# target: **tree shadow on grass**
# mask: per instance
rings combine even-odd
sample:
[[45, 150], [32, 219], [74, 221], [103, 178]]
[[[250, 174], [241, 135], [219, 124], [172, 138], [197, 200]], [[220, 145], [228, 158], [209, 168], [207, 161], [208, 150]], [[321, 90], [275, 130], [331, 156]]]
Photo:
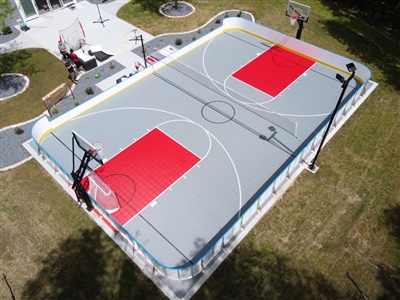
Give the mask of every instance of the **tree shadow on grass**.
[[107, 258], [106, 253], [103, 253], [101, 245], [100, 230], [86, 230], [76, 236], [72, 236], [66, 239], [42, 261], [43, 269], [37, 274], [36, 278], [28, 282], [25, 289], [22, 294], [24, 299], [91, 299], [94, 295], [98, 295], [102, 288], [101, 283], [98, 278], [104, 275], [105, 269], [105, 260], [112, 258]]
[[299, 269], [291, 259], [280, 254], [271, 252], [267, 249], [261, 250], [257, 250], [253, 244], [246, 242], [237, 247], [233, 253], [220, 267], [212, 276], [193, 299], [351, 299], [351, 296], [337, 290], [333, 284], [323, 275], [310, 269]]
[[37, 73], [40, 70], [37, 70], [34, 63], [30, 59], [32, 56], [32, 50], [22, 49], [23, 50], [12, 51], [14, 52], [5, 53], [0, 55], [0, 64], [2, 73], [22, 73], [26, 75]]
[[338, 17], [334, 20], [330, 20], [322, 21], [331, 36], [347, 46], [347, 50], [353, 55], [361, 60], [366, 65], [373, 65], [376, 67], [383, 73], [386, 83], [393, 86], [396, 90], [400, 90], [400, 68], [398, 67], [400, 64], [400, 57], [398, 54], [398, 46], [392, 41], [384, 35], [367, 24], [345, 15], [338, 10], [332, 10], [333, 14]]
[[99, 227], [91, 230], [85, 230], [73, 236], [67, 238], [42, 261], [42, 268], [37, 274], [35, 278], [27, 282], [25, 289], [22, 294], [22, 299], [137, 299], [146, 299], [149, 294], [157, 298], [161, 297], [160, 293], [151, 282], [134, 264], [104, 233]]
[[141, 272], [137, 268], [133, 268], [130, 264], [134, 264], [127, 256], [126, 260], [122, 260], [120, 264], [121, 275], [119, 282], [119, 288], [114, 298], [112, 299], [139, 299], [143, 300], [148, 299], [159, 299], [157, 300], [167, 299], [165, 295], [156, 287], [154, 283], [149, 280], [144, 274], [139, 274], [142, 276], [138, 276], [138, 272]]
[[[383, 263], [378, 264], [379, 270], [377, 276], [377, 278], [382, 284], [385, 289], [385, 293], [378, 298], [380, 299], [400, 299], [400, 267], [395, 268], [387, 265]], [[398, 243], [398, 247], [400, 247], [400, 203], [384, 211], [386, 218], [385, 222], [389, 230], [389, 232], [395, 239]]]
[[[139, 4], [143, 10], [146, 10], [155, 13], [159, 13], [159, 7], [163, 4], [171, 1], [165, 0], [167, 1], [161, 0], [133, 0], [132, 3], [133, 4]], [[172, 1], [174, 0], [170, 0]]]
[[336, 1], [326, 0], [320, 0], [333, 11], [338, 12], [344, 11], [348, 14], [355, 16], [365, 22], [370, 24], [390, 38], [392, 38], [397, 44], [400, 40], [400, 23], [398, 17], [398, 11], [399, 7], [398, 0], [391, 0], [382, 2], [376, 1], [370, 1], [358, 0], [354, 1], [340, 0]]
[[390, 208], [385, 210], [384, 212], [386, 216], [386, 224], [388, 228], [390, 233], [396, 240], [399, 244], [400, 247], [400, 204], [396, 204], [396, 205]]

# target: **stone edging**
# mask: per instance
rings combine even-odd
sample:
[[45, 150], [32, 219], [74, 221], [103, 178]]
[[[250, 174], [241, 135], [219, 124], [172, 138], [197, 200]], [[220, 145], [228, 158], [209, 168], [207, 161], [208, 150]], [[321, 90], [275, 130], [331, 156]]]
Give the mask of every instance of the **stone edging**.
[[159, 11], [160, 14], [166, 17], [171, 18], [182, 18], [187, 17], [194, 13], [195, 11], [195, 7], [191, 4], [187, 2], [182, 1], [178, 1], [178, 5], [180, 3], [184, 3], [184, 4], [189, 6], [192, 9], [190, 13], [184, 15], [172, 16], [164, 13], [162, 8], [168, 5], [174, 5], [174, 2], [168, 2], [160, 6]]
[[25, 75], [20, 73], [4, 73], [0, 75], [2, 76], [11, 75], [18, 76], [22, 77], [25, 81], [25, 85], [22, 90], [12, 95], [5, 97], [4, 98], [0, 97], [0, 101], [2, 101], [16, 96], [23, 93], [28, 87], [30, 82], [29, 78]]
[[[217, 14], [213, 17], [206, 23], [195, 29], [189, 31], [181, 32], [174, 32], [166, 33], [155, 36], [155, 38], [157, 38], [170, 35], [180, 35], [187, 34], [191, 33], [196, 32], [200, 29], [204, 28], [205, 27], [209, 24], [215, 20], [215, 18], [222, 14], [229, 12], [239, 11], [241, 10], [225, 10], [227, 11], [223, 11]], [[244, 13], [245, 13], [251, 16], [252, 22], [256, 22], [255, 21], [254, 15], [248, 12], [244, 11], [241, 12]]]

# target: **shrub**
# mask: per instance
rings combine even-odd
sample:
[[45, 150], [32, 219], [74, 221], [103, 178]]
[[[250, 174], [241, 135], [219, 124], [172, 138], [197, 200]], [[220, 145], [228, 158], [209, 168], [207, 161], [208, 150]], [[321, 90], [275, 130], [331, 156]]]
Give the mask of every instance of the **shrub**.
[[53, 109], [52, 107], [51, 113], [52, 111], [52, 115], [54, 115], [58, 113], [59, 112], [57, 108], [55, 106]]
[[182, 39], [178, 38], [175, 40], [175, 44], [179, 46], [180, 45], [182, 44]]
[[242, 11], [239, 11], [238, 15], [237, 13], [237, 17], [241, 17], [242, 13]]
[[77, 101], [75, 101], [74, 104], [75, 106], [79, 106], [81, 104]]
[[15, 133], [18, 135], [20, 135], [24, 133], [24, 130], [18, 127], [14, 129]]
[[216, 19], [215, 23], [218, 24], [220, 24], [221, 20], [219, 19], [220, 18]]
[[85, 90], [86, 94], [91, 95], [89, 94], [94, 94], [94, 91], [92, 87], [87, 87]]
[[2, 33], [5, 35], [13, 33], [12, 32], [12, 30], [10, 26], [4, 26], [2, 29]]
[[196, 39], [195, 35], [194, 37], [193, 35], [192, 40], [195, 41]]

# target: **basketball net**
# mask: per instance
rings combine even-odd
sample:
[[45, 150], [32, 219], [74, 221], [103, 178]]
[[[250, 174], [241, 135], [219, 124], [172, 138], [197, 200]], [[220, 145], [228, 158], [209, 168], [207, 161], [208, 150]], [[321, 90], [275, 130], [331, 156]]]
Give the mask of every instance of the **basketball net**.
[[294, 26], [299, 16], [298, 14], [293, 14], [295, 15], [290, 16], [290, 22], [292, 26]]
[[103, 154], [103, 149], [104, 145], [103, 142], [99, 141], [96, 141], [92, 143], [92, 144], [94, 148], [100, 156], [101, 155]]

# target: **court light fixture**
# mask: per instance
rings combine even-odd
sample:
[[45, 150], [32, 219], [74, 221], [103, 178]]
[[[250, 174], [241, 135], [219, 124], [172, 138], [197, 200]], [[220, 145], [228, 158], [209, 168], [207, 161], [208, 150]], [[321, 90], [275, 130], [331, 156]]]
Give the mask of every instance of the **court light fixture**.
[[346, 82], [345, 81], [344, 77], [342, 75], [338, 74], [336, 74], [336, 79], [337, 79], [342, 83]]
[[357, 69], [355, 65], [353, 64], [355, 63], [350, 63], [346, 65], [347, 68], [349, 72], [353, 72], [352, 73], [356, 71]]
[[349, 83], [354, 77], [355, 76], [355, 72], [357, 69], [354, 63], [348, 63], [346, 66], [348, 70], [351, 74], [349, 78], [345, 80], [345, 79], [342, 75], [338, 74], [336, 74], [336, 79], [342, 83], [342, 91], [339, 98], [330, 120], [328, 125], [324, 133], [323, 137], [316, 154], [311, 164], [308, 166], [309, 170], [314, 171], [315, 169], [315, 163], [321, 150], [327, 135], [329, 131], [335, 117], [338, 109], [341, 103], [346, 90]]

